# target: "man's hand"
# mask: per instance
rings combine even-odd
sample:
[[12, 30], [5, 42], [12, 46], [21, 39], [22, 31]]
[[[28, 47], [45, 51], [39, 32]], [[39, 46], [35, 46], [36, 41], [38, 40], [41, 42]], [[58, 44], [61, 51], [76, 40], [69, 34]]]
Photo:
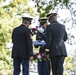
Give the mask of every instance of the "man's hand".
[[33, 60], [33, 56], [32, 55], [29, 59], [31, 62]]
[[49, 58], [49, 54], [45, 55], [48, 57], [46, 58]]

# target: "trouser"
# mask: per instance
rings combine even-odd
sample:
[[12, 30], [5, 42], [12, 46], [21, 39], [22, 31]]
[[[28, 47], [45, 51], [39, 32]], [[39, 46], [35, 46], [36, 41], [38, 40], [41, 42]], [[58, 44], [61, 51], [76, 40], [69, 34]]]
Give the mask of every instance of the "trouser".
[[52, 74], [55, 75], [63, 75], [63, 65], [65, 57], [66, 56], [55, 56], [57, 57], [52, 57], [51, 60], [52, 70]]
[[45, 60], [47, 61], [38, 61], [38, 74], [41, 75], [50, 75], [50, 60]]
[[14, 63], [13, 61], [14, 70], [13, 74], [15, 75], [19, 75], [21, 70], [20, 68], [20, 64], [22, 64], [22, 71], [23, 75], [29, 75], [29, 60], [24, 58], [15, 58], [13, 59]]

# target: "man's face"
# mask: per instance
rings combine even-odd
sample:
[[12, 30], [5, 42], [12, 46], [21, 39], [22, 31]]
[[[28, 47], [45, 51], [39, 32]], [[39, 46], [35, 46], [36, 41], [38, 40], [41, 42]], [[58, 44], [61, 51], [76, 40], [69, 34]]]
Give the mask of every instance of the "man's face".
[[28, 28], [31, 24], [31, 21], [28, 21], [27, 26]]
[[47, 23], [46, 22], [43, 26], [43, 28], [46, 28], [47, 27]]
[[29, 21], [30, 23], [31, 26], [31, 21]]

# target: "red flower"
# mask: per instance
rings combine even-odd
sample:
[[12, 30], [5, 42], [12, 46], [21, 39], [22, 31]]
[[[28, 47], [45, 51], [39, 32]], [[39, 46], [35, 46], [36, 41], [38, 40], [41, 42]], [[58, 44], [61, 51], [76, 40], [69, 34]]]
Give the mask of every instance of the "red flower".
[[33, 28], [32, 27], [32, 31], [35, 31], [37, 29]]
[[35, 53], [33, 56], [34, 60], [41, 60], [39, 61], [44, 60], [45, 61], [49, 59], [46, 54], [42, 53]]
[[45, 56], [44, 54], [44, 58], [47, 58], [46, 54]]
[[40, 53], [40, 56], [44, 55], [42, 54], [44, 53]]

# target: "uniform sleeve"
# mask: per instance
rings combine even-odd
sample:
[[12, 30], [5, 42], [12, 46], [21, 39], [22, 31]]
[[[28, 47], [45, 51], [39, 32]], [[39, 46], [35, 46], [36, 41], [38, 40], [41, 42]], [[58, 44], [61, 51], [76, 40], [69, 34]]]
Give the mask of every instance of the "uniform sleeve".
[[14, 43], [14, 38], [15, 28], [12, 33], [12, 43]]
[[48, 49], [50, 48], [52, 39], [52, 31], [50, 27], [48, 26], [47, 25], [46, 32], [46, 44], [45, 48]]
[[26, 35], [27, 46], [29, 53], [29, 55], [32, 56], [33, 55], [33, 51], [32, 40], [30, 34], [30, 32], [27, 28]]
[[64, 31], [65, 29], [64, 34], [63, 40], [66, 41], [68, 38], [67, 33], [65, 27], [64, 25]]

